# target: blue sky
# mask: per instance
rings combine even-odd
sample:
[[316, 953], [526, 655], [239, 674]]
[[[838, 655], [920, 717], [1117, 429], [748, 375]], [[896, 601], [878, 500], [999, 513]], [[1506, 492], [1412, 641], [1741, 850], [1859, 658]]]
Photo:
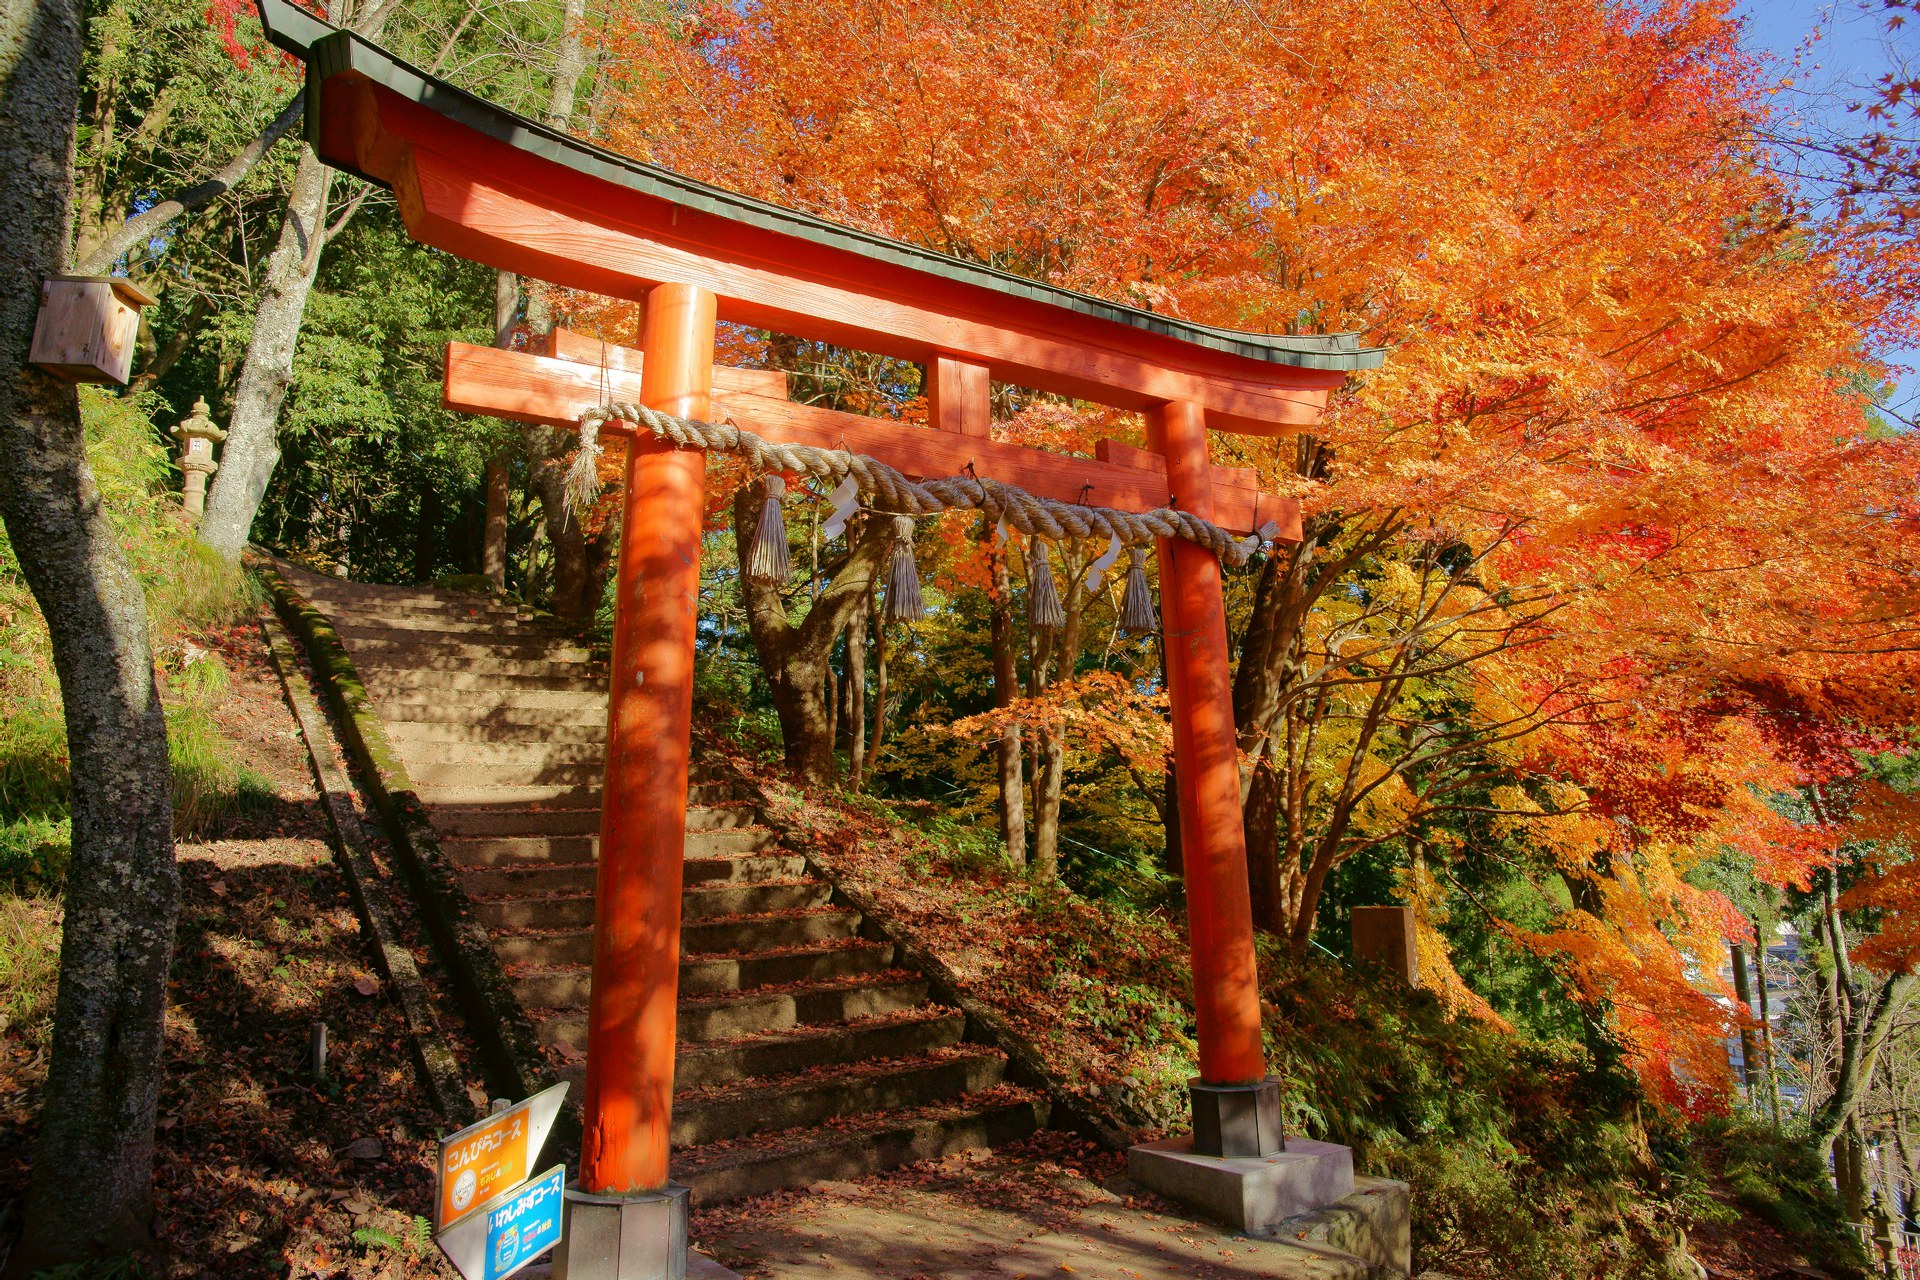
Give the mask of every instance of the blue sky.
[[[1910, 12], [1908, 25], [1897, 32], [1888, 32], [1881, 0], [1741, 0], [1734, 11], [1745, 19], [1744, 39], [1750, 51], [1771, 56], [1780, 77], [1794, 82], [1778, 101], [1816, 124], [1826, 120], [1841, 128], [1860, 128], [1861, 118], [1846, 109], [1863, 98], [1878, 78], [1920, 51], [1920, 12]], [[1907, 373], [1889, 406], [1906, 419], [1920, 418], [1920, 375]], [[1892, 356], [1899, 364], [1920, 365], [1920, 352], [1910, 351]]]

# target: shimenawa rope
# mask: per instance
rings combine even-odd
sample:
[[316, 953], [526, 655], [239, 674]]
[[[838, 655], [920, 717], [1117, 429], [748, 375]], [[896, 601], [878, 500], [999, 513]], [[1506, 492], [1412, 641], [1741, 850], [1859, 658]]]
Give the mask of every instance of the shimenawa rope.
[[927, 515], [951, 509], [981, 510], [993, 521], [1004, 520], [1024, 534], [1044, 539], [1118, 537], [1124, 546], [1139, 546], [1160, 538], [1181, 537], [1209, 550], [1233, 567], [1244, 564], [1270, 529], [1240, 540], [1221, 527], [1175, 507], [1135, 512], [1063, 502], [1031, 494], [1015, 486], [971, 475], [914, 481], [880, 460], [847, 451], [771, 442], [733, 423], [714, 424], [676, 416], [628, 402], [614, 402], [588, 411], [581, 416], [579, 451], [565, 481], [568, 498], [581, 510], [589, 506], [599, 493], [600, 428], [609, 421], [622, 421], [679, 446], [741, 454], [757, 471], [803, 473], [835, 484], [851, 476], [862, 491], [872, 495], [880, 508], [906, 515]]

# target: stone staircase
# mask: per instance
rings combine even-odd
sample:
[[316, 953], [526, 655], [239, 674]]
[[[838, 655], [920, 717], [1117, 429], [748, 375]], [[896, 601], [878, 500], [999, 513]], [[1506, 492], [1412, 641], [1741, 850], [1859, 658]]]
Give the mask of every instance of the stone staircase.
[[[954, 1151], [1011, 1142], [1046, 1123], [1045, 1095], [1007, 1083], [1004, 1055], [969, 1038], [965, 1015], [929, 1001], [927, 982], [800, 856], [786, 850], [737, 788], [696, 760], [690, 794], [685, 855], [672, 1173], [705, 1206], [825, 1179], [843, 1179]], [[281, 573], [334, 624], [502, 962], [561, 1075], [578, 1080], [585, 1034], [600, 788], [606, 735], [605, 666], [555, 625], [483, 595], [355, 584], [283, 567]]]

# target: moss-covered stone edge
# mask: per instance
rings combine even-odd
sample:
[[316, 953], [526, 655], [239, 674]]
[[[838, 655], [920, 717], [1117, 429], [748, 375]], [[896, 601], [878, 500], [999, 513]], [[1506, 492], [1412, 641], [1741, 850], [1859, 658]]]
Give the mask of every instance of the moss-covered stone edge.
[[498, 1096], [524, 1098], [553, 1080], [534, 1027], [492, 949], [488, 934], [435, 834], [426, 811], [370, 703], [365, 687], [332, 622], [290, 583], [269, 556], [254, 555], [248, 561], [273, 596], [276, 610], [303, 646], [329, 706], [341, 729], [342, 743], [378, 815], [419, 911], [430, 941], [447, 972], [482, 1056], [489, 1087]]

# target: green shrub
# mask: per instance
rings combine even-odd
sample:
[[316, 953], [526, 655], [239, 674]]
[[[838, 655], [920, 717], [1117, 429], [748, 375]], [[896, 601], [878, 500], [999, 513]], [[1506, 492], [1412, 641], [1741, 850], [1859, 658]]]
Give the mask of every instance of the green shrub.
[[1858, 1262], [1857, 1247], [1842, 1205], [1810, 1138], [1799, 1132], [1778, 1133], [1751, 1116], [1711, 1120], [1702, 1127], [1698, 1158], [1717, 1168], [1728, 1189], [1745, 1208], [1789, 1234], [1812, 1255], [1825, 1261]]
[[65, 816], [30, 815], [0, 821], [0, 892], [12, 891], [26, 893], [53, 892], [63, 883], [71, 851], [71, 821]]
[[[82, 388], [81, 403], [90, 463], [108, 520], [147, 596], [149, 630], [165, 702], [178, 836], [204, 838], [271, 801], [274, 789], [259, 775], [237, 764], [211, 713], [228, 691], [227, 671], [216, 655], [195, 644], [194, 635], [229, 626], [254, 612], [263, 598], [257, 584], [198, 542], [171, 489], [172, 463], [152, 416], [161, 403], [151, 396], [116, 397], [96, 388]], [[0, 752], [0, 885], [27, 890], [54, 890], [63, 878], [70, 850], [68, 751], [49, 636], [5, 535], [0, 533]]]

